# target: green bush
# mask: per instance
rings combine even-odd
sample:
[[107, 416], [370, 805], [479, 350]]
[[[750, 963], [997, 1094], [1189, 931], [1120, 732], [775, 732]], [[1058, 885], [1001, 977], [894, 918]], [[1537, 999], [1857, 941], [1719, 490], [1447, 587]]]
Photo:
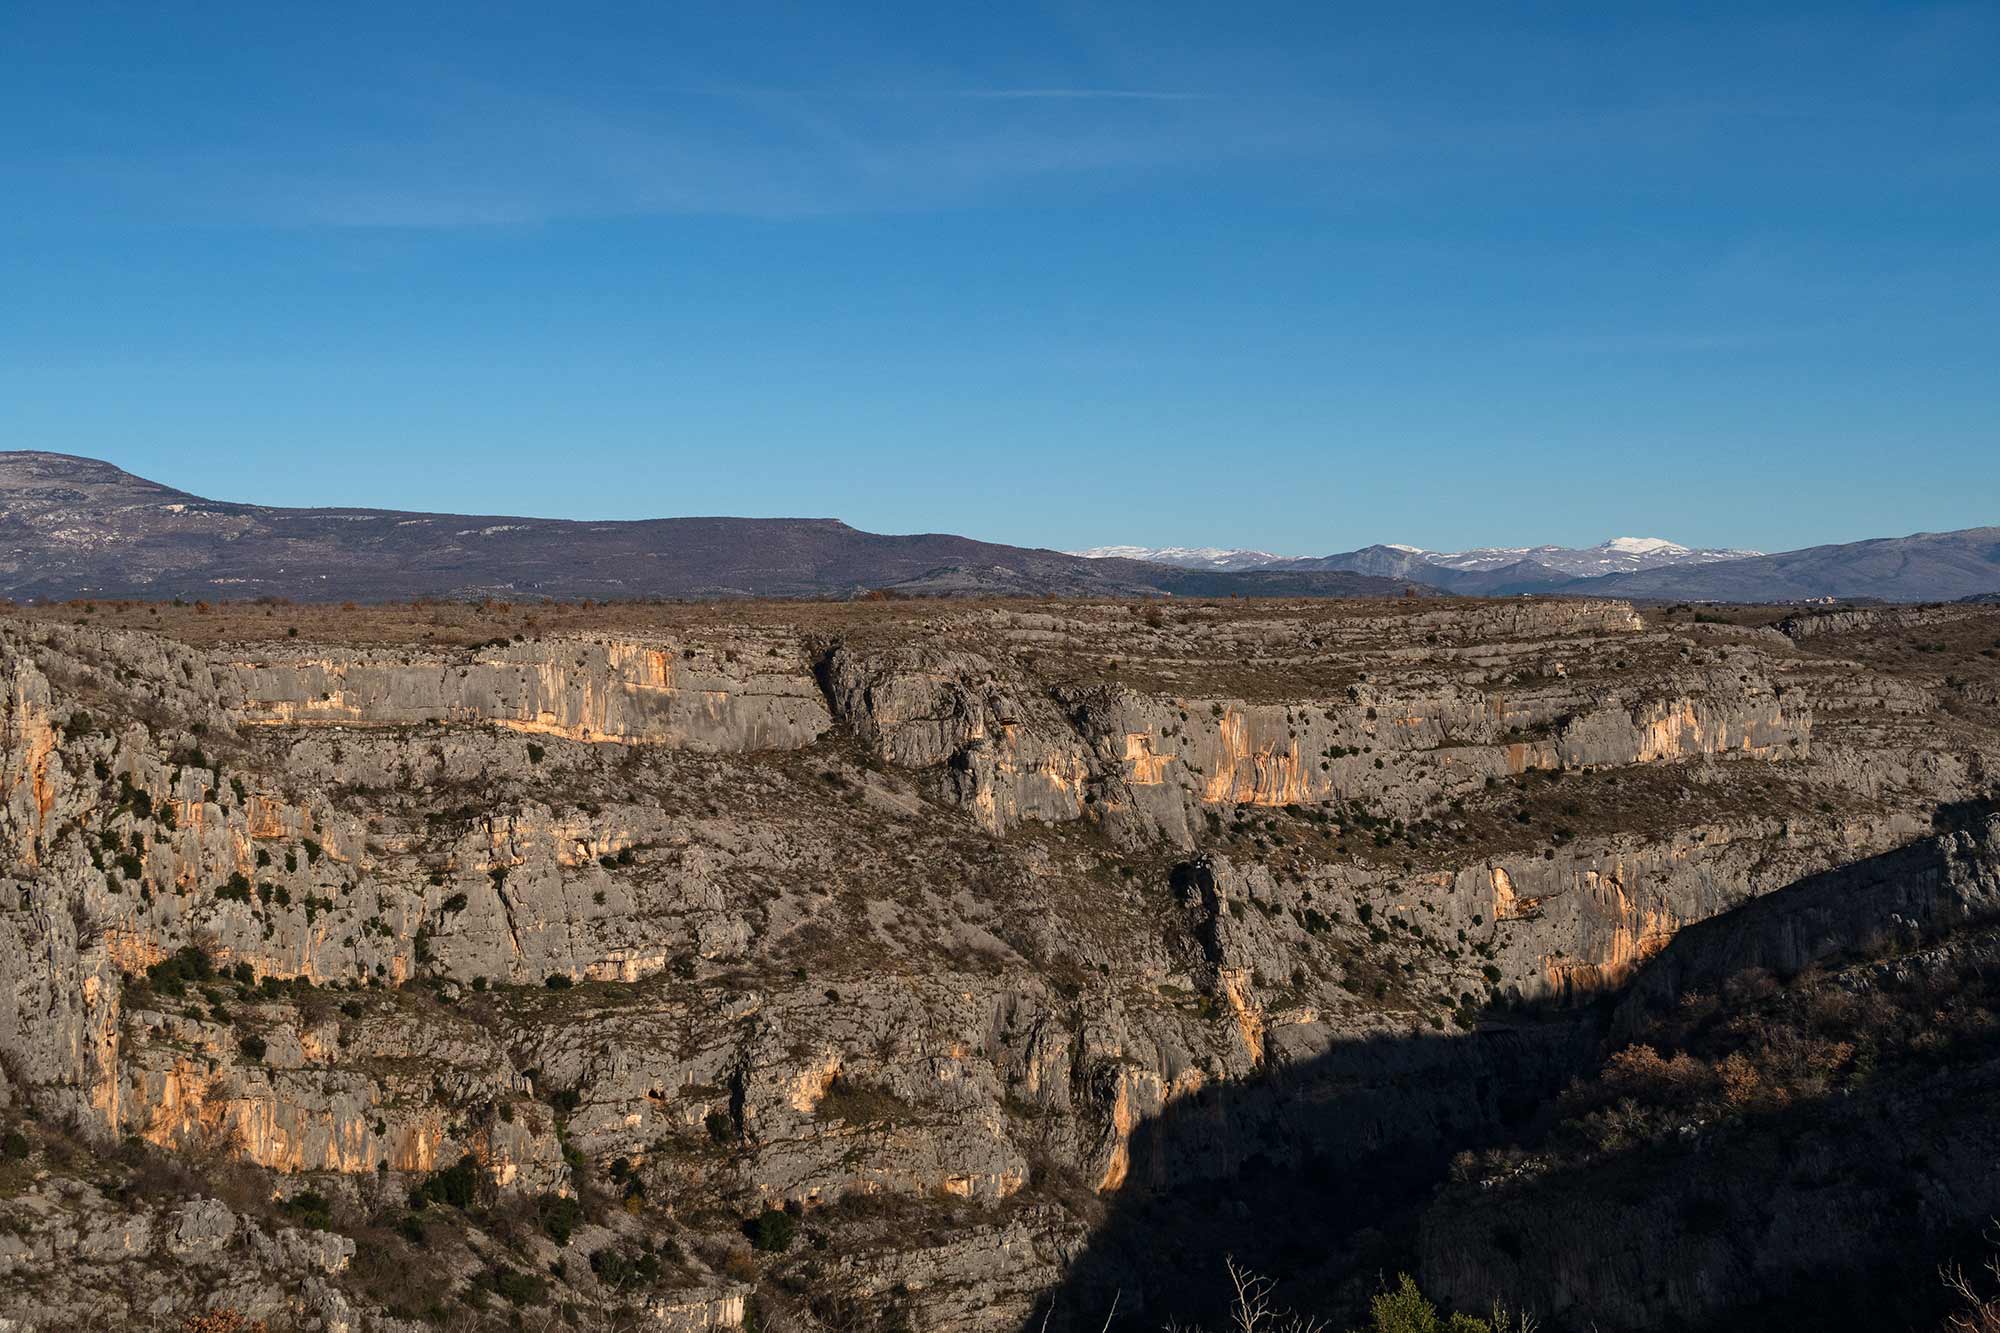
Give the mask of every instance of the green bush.
[[910, 1105], [890, 1090], [872, 1084], [850, 1080], [843, 1076], [836, 1076], [828, 1086], [815, 1109], [816, 1116], [825, 1120], [836, 1120], [852, 1125], [864, 1125], [898, 1121], [908, 1117], [912, 1111]]
[[796, 1237], [797, 1221], [792, 1215], [782, 1210], [766, 1208], [759, 1216], [746, 1225], [746, 1232], [754, 1248], [760, 1251], [778, 1253], [788, 1249]]
[[263, 1061], [267, 1051], [267, 1043], [263, 1038], [255, 1034], [244, 1034], [239, 1040], [239, 1047], [245, 1056], [254, 1061]]
[[471, 1207], [476, 1198], [480, 1172], [477, 1160], [467, 1153], [451, 1168], [431, 1173], [422, 1184], [411, 1191], [410, 1201], [412, 1208], [421, 1208], [432, 1202], [449, 1205], [463, 1210]]
[[1364, 1333], [1496, 1333], [1494, 1324], [1487, 1320], [1459, 1314], [1442, 1316], [1409, 1275], [1401, 1273], [1395, 1287], [1378, 1292], [1370, 1301], [1370, 1322]]
[[547, 1298], [547, 1281], [539, 1275], [497, 1266], [491, 1273], [492, 1285], [496, 1293], [516, 1306], [542, 1304]]
[[653, 1285], [660, 1279], [662, 1262], [654, 1254], [642, 1251], [635, 1257], [605, 1247], [590, 1256], [590, 1267], [602, 1284], [615, 1290], [629, 1290]]
[[318, 1230], [328, 1230], [332, 1227], [331, 1205], [329, 1200], [318, 1191], [308, 1189], [284, 1202], [283, 1210], [307, 1226]]
[[574, 1196], [544, 1195], [539, 1202], [542, 1226], [545, 1232], [559, 1245], [567, 1245], [575, 1229], [583, 1220], [582, 1207], [579, 1199]]
[[148, 967], [146, 973], [147, 983], [156, 993], [177, 998], [184, 995], [188, 982], [205, 982], [215, 977], [213, 966], [207, 954], [197, 946], [189, 945], [181, 948], [167, 958]]

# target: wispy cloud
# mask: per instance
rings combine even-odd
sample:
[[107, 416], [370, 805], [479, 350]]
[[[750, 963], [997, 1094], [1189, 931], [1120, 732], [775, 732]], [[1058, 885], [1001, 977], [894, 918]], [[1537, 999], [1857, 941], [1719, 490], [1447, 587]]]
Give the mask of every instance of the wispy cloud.
[[[1047, 87], [845, 91], [715, 87], [677, 88], [618, 104], [534, 95], [491, 85], [455, 84], [421, 107], [400, 100], [382, 114], [388, 130], [289, 146], [283, 154], [204, 153], [192, 160], [130, 162], [124, 194], [173, 201], [173, 211], [221, 221], [298, 226], [433, 228], [526, 225], [576, 218], [687, 214], [785, 217], [962, 206], [1028, 182], [1094, 191], [1136, 174], [1192, 168], [1269, 152], [1294, 130], [1247, 107], [1228, 107], [1206, 94], [1137, 88]], [[119, 176], [117, 163], [104, 163], [106, 178]]]
[[[86, 163], [0, 159], [0, 191], [34, 171], [77, 190], [93, 213], [285, 226], [453, 228], [666, 214], [784, 217], [957, 208], [998, 199], [1070, 199], [1230, 177], [1232, 186], [1356, 215], [1423, 202], [1426, 217], [1513, 200], [1529, 187], [1563, 197], [1590, 183], [1680, 203], [1689, 182], [1747, 197], [1780, 176], [1819, 187], [1831, 208], [1851, 180], [1902, 181], [1937, 189], [1990, 176], [2000, 112], [1991, 98], [1909, 96], [1910, 78], [1994, 31], [1975, 5], [1911, 39], [1897, 58], [1905, 81], [1881, 90], [1856, 77], [1833, 99], [1817, 83], [1733, 76], [1750, 58], [1702, 33], [1671, 28], [1657, 51], [1724, 63], [1637, 62], [1632, 80], [1575, 76], [1599, 57], [1632, 62], [1631, 45], [1498, 29], [1494, 50], [1438, 47], [1430, 30], [1328, 43], [1209, 30], [1201, 40], [1159, 41], [1152, 29], [1065, 33], [1012, 60], [967, 46], [902, 51], [900, 32], [847, 43], [822, 61], [771, 60], [763, 50], [727, 59], [642, 61], [606, 50], [586, 78], [569, 67], [480, 65], [478, 77], [389, 57], [369, 80], [312, 81], [243, 124], [186, 118], [214, 138], [95, 133]], [[137, 103], [124, 114], [180, 124]], [[1768, 34], [1751, 55], [1785, 48]], [[1834, 40], [1807, 29], [1783, 41]]]
[[1568, 353], [1624, 353], [1657, 354], [1749, 352], [1820, 336], [1824, 329], [1798, 328], [1695, 329], [1691, 330], [1616, 330], [1527, 334], [1509, 340], [1519, 347]]
[[970, 100], [1023, 101], [1039, 100], [1058, 101], [1133, 101], [1192, 102], [1216, 100], [1216, 94], [1162, 90], [1094, 88], [1024, 88], [1020, 89], [995, 89], [961, 90], [946, 95]]

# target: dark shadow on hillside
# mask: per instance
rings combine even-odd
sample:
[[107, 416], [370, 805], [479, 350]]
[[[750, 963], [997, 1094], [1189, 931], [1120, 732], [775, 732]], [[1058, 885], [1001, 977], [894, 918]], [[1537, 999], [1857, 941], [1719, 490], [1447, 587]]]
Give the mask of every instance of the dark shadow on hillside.
[[[1609, 996], [1588, 1007], [1490, 1011], [1472, 1034], [1384, 1036], [1337, 1046], [1317, 1058], [1185, 1098], [1131, 1134], [1127, 1182], [1059, 1287], [1034, 1312], [1027, 1329], [1100, 1329], [1116, 1299], [1115, 1329], [1159, 1329], [1169, 1320], [1221, 1329], [1229, 1298], [1225, 1258], [1278, 1281], [1281, 1301], [1344, 1327], [1359, 1323], [1381, 1277], [1417, 1270], [1418, 1227], [1459, 1152], [1504, 1143], [1532, 1144], [1547, 1126], [1554, 1094], [1599, 1064], [1624, 996]], [[1988, 809], [1943, 812], [1940, 836], [1800, 882], [1684, 932], [1640, 974], [1630, 994], [1657, 1000], [1750, 966], [1783, 971], [1860, 950], [1887, 929], [1936, 933], [1993, 916], [2000, 869], [2000, 826]], [[1811, 1306], [1819, 1330], [1922, 1326], [1881, 1320], [1884, 1292], [1914, 1293], [1895, 1308], [1930, 1309], [1939, 1296], [1936, 1266], [1988, 1222], [1977, 1191], [1957, 1210], [1947, 1201], [1915, 1228], [1908, 1217], [1867, 1265], [1816, 1272], [1811, 1218], [1803, 1218], [1792, 1312]], [[1974, 1118], [1970, 1128], [2000, 1143], [2000, 1101], [1977, 1099], [1950, 1112]], [[1703, 1172], [1723, 1168], [1695, 1154], [1682, 1169], [1700, 1194]], [[1716, 1220], [1691, 1207], [1667, 1232], [1714, 1226]], [[1665, 1328], [1736, 1327], [1740, 1306], [1713, 1322], [1636, 1325]], [[1587, 1175], [1574, 1184], [1587, 1203], [1599, 1183]], [[1596, 1257], [1573, 1250], [1557, 1263], [1593, 1264]], [[1546, 1311], [1554, 1304], [1529, 1290], [1516, 1296]], [[1794, 1139], [1809, 1110], [1776, 1130]], [[1573, 1227], [1586, 1251], [1599, 1239], [1585, 1227]], [[1757, 1300], [1784, 1302], [1791, 1292], [1768, 1289]], [[1755, 1327], [1793, 1327], [1765, 1312]], [[1702, 1275], [1669, 1273], [1670, 1280], [1699, 1284]]]
[[1099, 1329], [1116, 1299], [1115, 1328], [1159, 1328], [1168, 1318], [1220, 1328], [1228, 1299], [1226, 1257], [1280, 1282], [1286, 1301], [1321, 1312], [1364, 1304], [1377, 1272], [1406, 1267], [1416, 1218], [1458, 1153], [1526, 1132], [1550, 1096], [1595, 1062], [1608, 1011], [1601, 1006], [1494, 1014], [1473, 1033], [1378, 1037], [1340, 1045], [1311, 1061], [1271, 1069], [1255, 1081], [1211, 1087], [1177, 1102], [1130, 1135], [1128, 1180], [1061, 1287], [1035, 1311], [1029, 1329]]

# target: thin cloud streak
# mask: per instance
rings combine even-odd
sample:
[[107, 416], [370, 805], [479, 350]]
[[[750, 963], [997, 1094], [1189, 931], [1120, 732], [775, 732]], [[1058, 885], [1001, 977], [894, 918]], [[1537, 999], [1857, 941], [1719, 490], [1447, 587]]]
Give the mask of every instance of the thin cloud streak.
[[[1242, 112], [1143, 113], [1142, 105], [1219, 104], [1200, 94], [1140, 89], [1032, 88], [827, 94], [767, 89], [709, 89], [679, 94], [734, 101], [735, 113], [688, 118], [670, 105], [615, 111], [580, 100], [542, 98], [484, 85], [460, 85], [455, 95], [405, 119], [418, 130], [398, 142], [249, 156], [101, 163], [103, 177], [123, 177], [125, 199], [185, 218], [257, 225], [410, 229], [531, 225], [584, 218], [704, 214], [783, 218], [963, 207], [1024, 182], [1068, 181], [1077, 189], [1099, 189], [1141, 174], [1200, 167], [1296, 148], [1297, 127]], [[963, 114], [930, 115], [869, 109], [922, 101], [964, 103]], [[234, 215], [217, 219], [213, 209], [226, 200]]]
[[945, 94], [953, 97], [972, 100], [1047, 100], [1070, 101], [1105, 100], [1188, 102], [1218, 100], [1215, 94], [1159, 90], [1067, 88], [1025, 88], [1019, 89], [967, 90]]

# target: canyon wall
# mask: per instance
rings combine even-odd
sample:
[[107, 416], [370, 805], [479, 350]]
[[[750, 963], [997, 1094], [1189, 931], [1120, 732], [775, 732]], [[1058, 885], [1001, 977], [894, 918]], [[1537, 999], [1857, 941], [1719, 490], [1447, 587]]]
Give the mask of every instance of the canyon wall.
[[[1948, 710], [1939, 680], [1867, 666], [1766, 630], [1650, 623], [1616, 602], [1457, 605], [922, 608], [531, 633], [502, 616], [477, 644], [179, 636], [55, 615], [0, 619], [5, 711], [0, 753], [0, 1058], [15, 1094], [88, 1140], [241, 1161], [271, 1172], [279, 1197], [310, 1189], [377, 1208], [470, 1155], [489, 1189], [524, 1199], [626, 1197], [593, 1243], [656, 1246], [671, 1233], [685, 1258], [651, 1299], [711, 1313], [789, 1272], [798, 1301], [895, 1305], [931, 1327], [1006, 1328], [1073, 1264], [1105, 1199], [1225, 1177], [1262, 1153], [1327, 1155], [1411, 1132], [1443, 1142], [1406, 1084], [1474, 1078], [1499, 1106], [1510, 1064], [1566, 1069], [1570, 1036], [1534, 1037], [1510, 1015], [1607, 993], [1689, 927], [1804, 877], [1910, 841], [1997, 769], [1985, 718]], [[1339, 1083], [1342, 1112], [1308, 1121], [1289, 1098], [1195, 1133], [1155, 1131], [1167, 1110], [1308, 1068]], [[736, 1220], [789, 1205], [839, 1262], [736, 1259]], [[575, 1300], [612, 1300], [590, 1267], [553, 1254]], [[868, 1209], [957, 1218], [927, 1232]]]

